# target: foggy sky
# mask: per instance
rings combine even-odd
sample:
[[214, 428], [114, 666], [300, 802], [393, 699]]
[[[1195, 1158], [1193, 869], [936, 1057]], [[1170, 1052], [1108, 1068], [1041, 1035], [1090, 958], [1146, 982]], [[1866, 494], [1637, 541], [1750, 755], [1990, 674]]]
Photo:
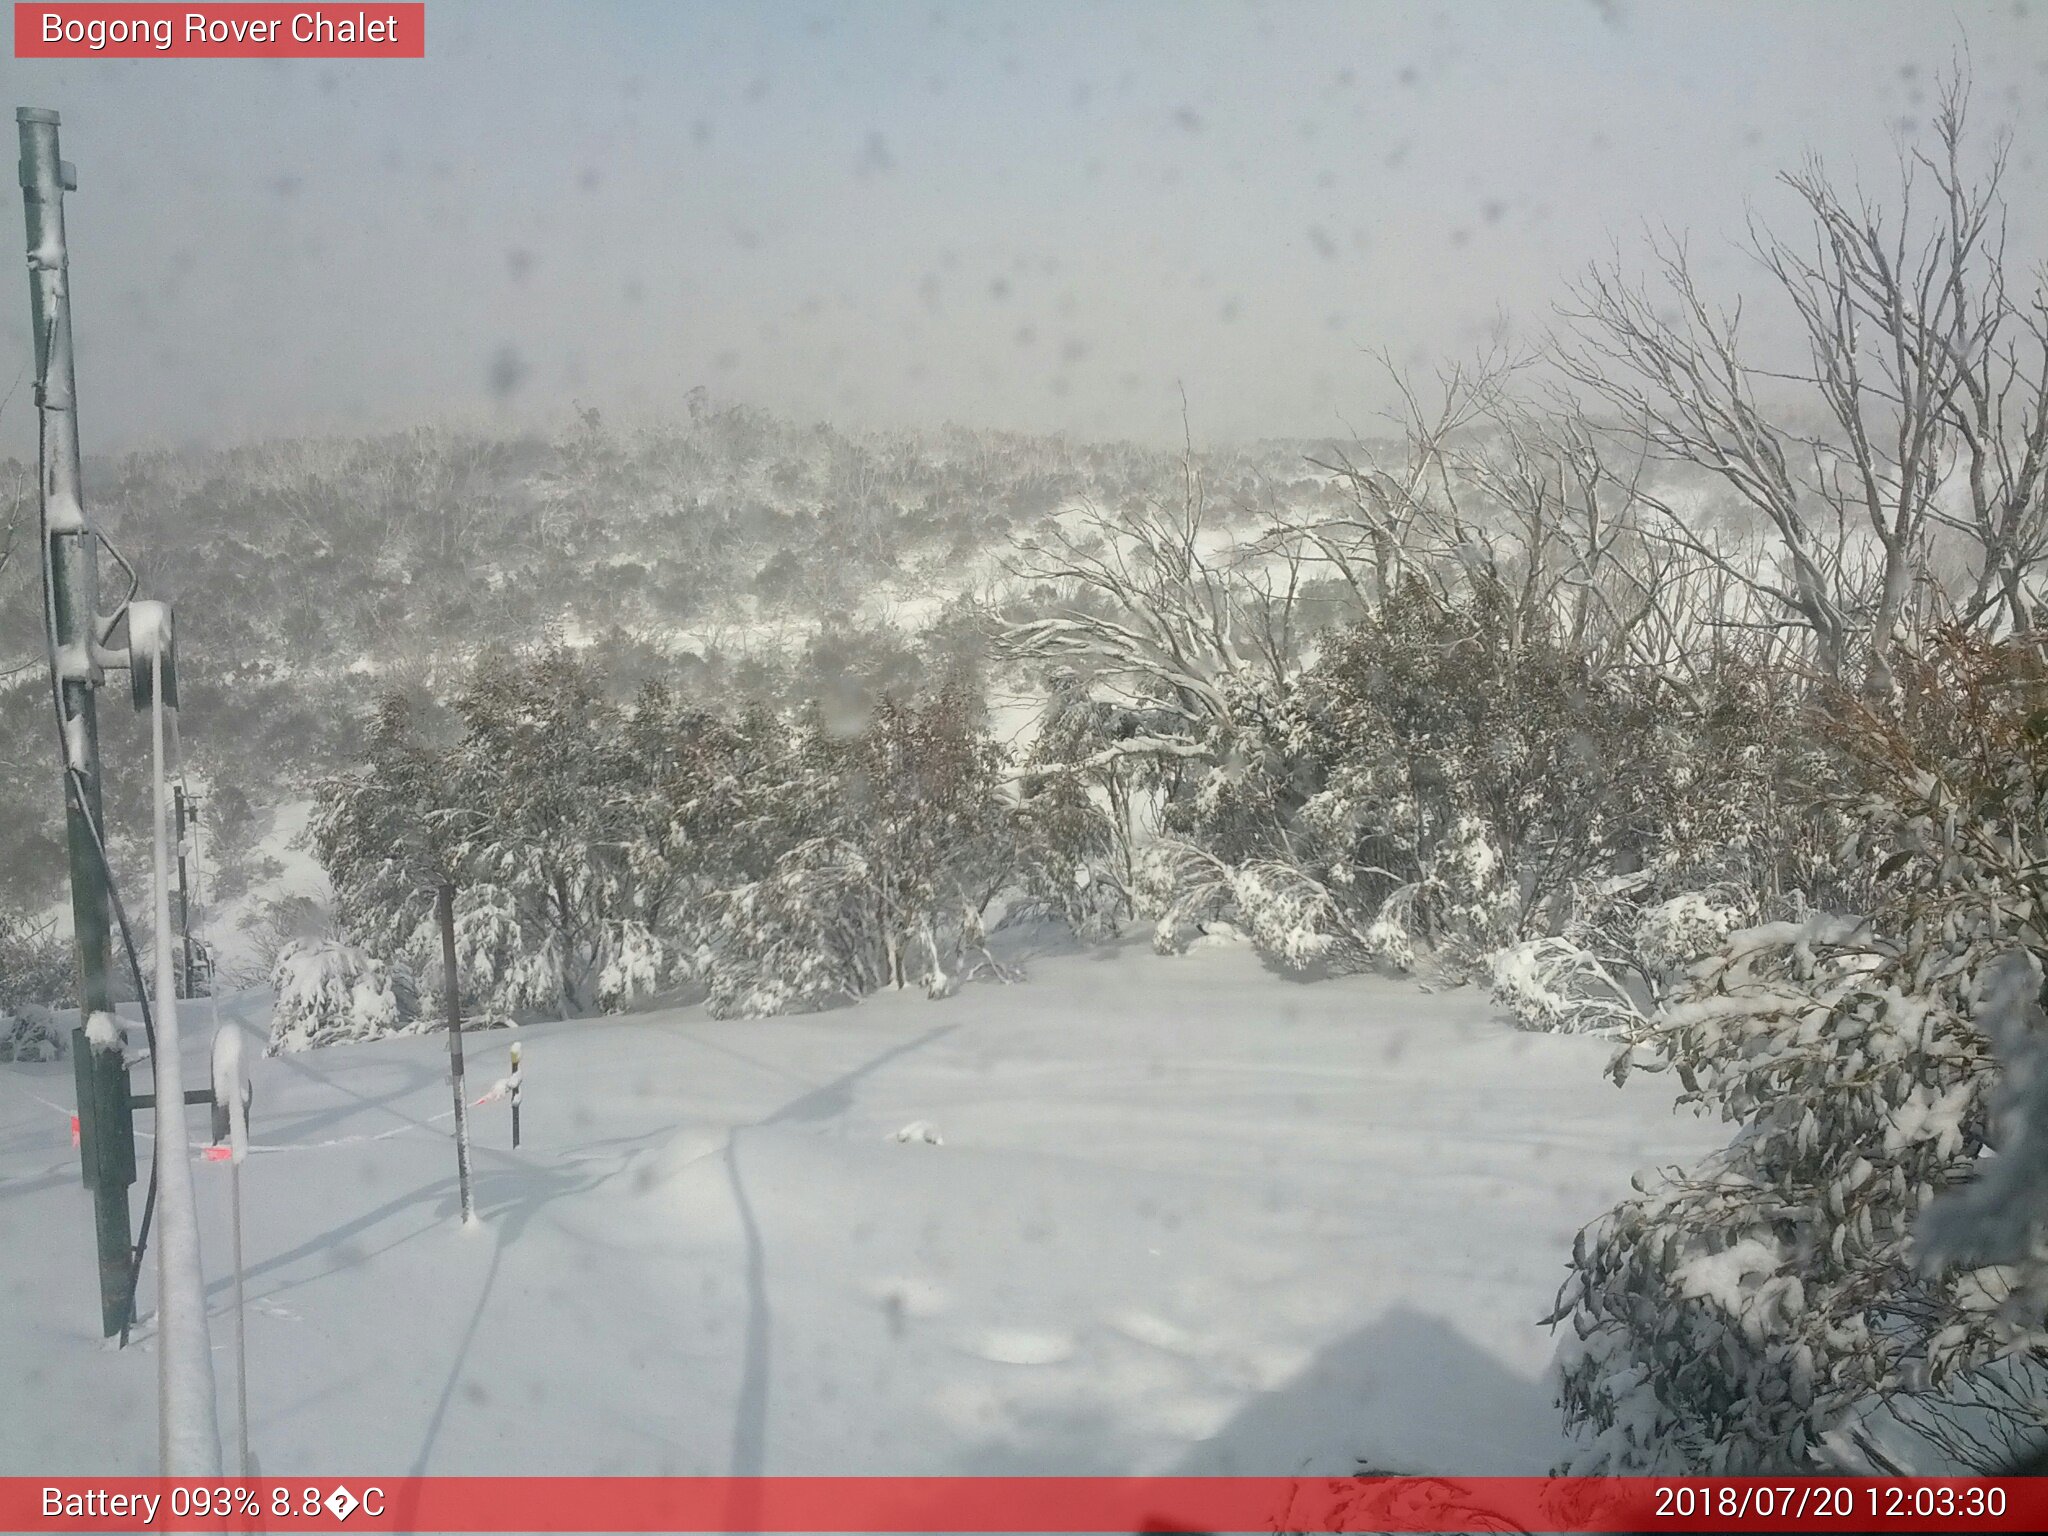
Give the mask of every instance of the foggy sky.
[[[425, 61], [4, 61], [10, 104], [57, 107], [82, 186], [69, 202], [83, 431], [88, 451], [457, 419], [558, 419], [574, 400], [626, 418], [675, 415], [693, 385], [801, 417], [886, 425], [946, 422], [1160, 439], [1179, 435], [1181, 387], [1199, 439], [1324, 434], [1367, 425], [1387, 396], [1366, 348], [1414, 363], [1471, 353], [1498, 329], [1526, 338], [1548, 325], [1564, 279], [1591, 257], [1638, 249], [1645, 218], [1688, 232], [1720, 281], [1756, 285], [1734, 244], [1748, 206], [1783, 211], [1771, 178], [1811, 150], [1887, 189], [1902, 123], [1926, 116], [1936, 73], [1967, 48], [1980, 133], [2012, 127], [2013, 250], [2042, 255], [2048, 164], [2035, 147], [2048, 109], [2048, 13], [2011, 3], [1460, 4], [470, 4], [430, 0]], [[0, 295], [0, 393], [28, 356], [27, 285]], [[32, 452], [25, 382], [0, 425], [0, 452]]]

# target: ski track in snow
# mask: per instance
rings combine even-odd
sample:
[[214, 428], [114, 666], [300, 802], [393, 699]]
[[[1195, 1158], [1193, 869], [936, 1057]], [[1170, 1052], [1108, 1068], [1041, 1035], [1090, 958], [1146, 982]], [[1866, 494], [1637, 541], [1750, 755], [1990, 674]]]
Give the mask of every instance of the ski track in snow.
[[[254, 1159], [243, 1171], [255, 1453], [278, 1473], [1347, 1474], [1360, 1459], [1405, 1471], [1527, 1473], [1545, 1471], [1562, 1449], [1545, 1373], [1555, 1342], [1537, 1321], [1551, 1305], [1575, 1229], [1619, 1199], [1639, 1166], [1694, 1158], [1722, 1133], [1674, 1114], [1655, 1080], [1608, 1085], [1601, 1041], [1520, 1033], [1493, 1018], [1482, 995], [1363, 977], [1304, 986], [1269, 974], [1241, 947], [1161, 960], [1135, 944], [1033, 957], [1028, 981], [930, 1002], [913, 993], [809, 1018], [716, 1022], [691, 1009], [524, 1029], [524, 1146], [513, 1152], [504, 1106], [480, 1108], [473, 1127], [480, 1233], [459, 1230], [451, 1143], [433, 1119], [446, 1102], [445, 1044], [424, 1036], [252, 1061]], [[0, 1357], [22, 1390], [0, 1392], [0, 1474], [148, 1474], [156, 1449], [154, 1347], [106, 1350], [98, 1337], [90, 1210], [69, 1144], [70, 1063], [0, 1065], [0, 1221], [33, 1239], [0, 1244]], [[226, 1173], [206, 1162], [192, 1168], [215, 1328], [229, 1299]], [[261, 1030], [269, 999], [248, 994], [221, 1013]], [[944, 1146], [903, 1147], [898, 1130], [922, 1122], [945, 1127]], [[497, 1039], [472, 1045], [480, 1080], [500, 1070]], [[202, 1071], [210, 1041], [191, 1030], [190, 1072]]]

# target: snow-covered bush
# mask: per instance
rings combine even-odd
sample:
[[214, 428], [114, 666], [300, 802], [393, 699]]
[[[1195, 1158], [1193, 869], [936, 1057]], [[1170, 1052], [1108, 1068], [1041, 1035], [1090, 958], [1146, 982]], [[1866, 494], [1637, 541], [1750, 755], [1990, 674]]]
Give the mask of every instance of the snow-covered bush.
[[663, 803], [678, 764], [699, 762], [667, 695], [653, 691], [629, 712], [605, 699], [601, 670], [565, 646], [553, 642], [525, 655], [483, 657], [455, 696], [443, 743], [432, 743], [418, 712], [400, 697], [383, 701], [362, 770], [327, 784], [314, 828], [348, 934], [375, 952], [402, 955], [426, 983], [435, 1012], [441, 1010], [442, 942], [435, 906], [439, 886], [453, 886], [461, 1006], [500, 1013], [546, 1011], [565, 1017], [596, 1008], [618, 1009], [667, 985], [670, 948], [661, 930], [684, 887], [665, 841], [682, 835], [686, 812]]
[[1719, 948], [1732, 934], [1756, 915], [1754, 897], [1737, 886], [1722, 886], [1714, 889], [1687, 891], [1646, 907], [1635, 927], [1634, 956], [1646, 975], [1654, 979], [1668, 978]]
[[798, 736], [796, 752], [759, 824], [771, 850], [781, 847], [768, 871], [713, 898], [707, 981], [713, 1012], [758, 1014], [814, 1006], [916, 981], [937, 996], [957, 986], [967, 956], [982, 944], [980, 913], [1016, 875], [1016, 819], [998, 788], [998, 756], [963, 697], [943, 695], [915, 705], [884, 700], [865, 729], [845, 735], [808, 725]]
[[595, 991], [598, 1002], [608, 1012], [620, 1011], [635, 1001], [650, 997], [663, 989], [674, 968], [669, 946], [646, 924], [629, 918], [614, 922], [605, 934]]
[[329, 939], [291, 940], [280, 950], [272, 974], [275, 1002], [266, 1053], [271, 1055], [375, 1038], [404, 1030], [416, 1018], [416, 997], [409, 969], [385, 962], [362, 949]]
[[49, 1010], [30, 1003], [13, 1014], [0, 1009], [0, 1061], [44, 1062], [62, 1059], [66, 1049], [65, 1037]]
[[1597, 953], [1564, 936], [1545, 936], [1496, 949], [1489, 961], [1494, 1000], [1525, 1028], [1570, 1032], [1607, 1030], [1643, 1022], [1643, 1003], [1626, 974], [1618, 975]]
[[1736, 929], [1758, 916], [1753, 895], [1729, 883], [1643, 904], [1638, 898], [1651, 879], [1643, 874], [1596, 881], [1597, 891], [1580, 899], [1574, 921], [1560, 934], [1527, 939], [1500, 948], [1489, 958], [1494, 1000], [1525, 1028], [1570, 1032], [1611, 1030], [1639, 1025], [1695, 964], [1717, 951]]
[[[349, 936], [371, 952], [404, 957], [441, 1010], [442, 942], [435, 892], [451, 887], [461, 1005], [497, 1013], [617, 1011], [685, 982], [706, 986], [717, 1011], [767, 1013], [918, 981], [934, 992], [950, 990], [982, 943], [980, 913], [1017, 875], [1018, 816], [1001, 791], [997, 753], [967, 692], [945, 691], [918, 703], [879, 698], [858, 722], [820, 704], [794, 722], [758, 709], [730, 717], [687, 706], [657, 683], [623, 706], [608, 700], [599, 668], [567, 647], [552, 643], [524, 656], [486, 656], [455, 695], [441, 745], [433, 745], [411, 706], [394, 697], [382, 705], [362, 770], [328, 784], [314, 827]], [[1077, 893], [1054, 910], [1083, 920], [1095, 827], [1054, 828], [1042, 815], [1034, 825], [1041, 887], [1063, 859]]]
[[0, 1013], [50, 1005], [74, 996], [77, 984], [76, 961], [72, 948], [51, 922], [31, 920], [26, 914], [0, 909]]
[[1343, 969], [1370, 964], [1410, 970], [1424, 965], [1460, 978], [1483, 972], [1491, 951], [1542, 926], [1574, 883], [1643, 857], [1660, 833], [1660, 799], [1687, 746], [1674, 703], [1618, 674], [1598, 672], [1536, 613], [1523, 612], [1499, 584], [1480, 580], [1453, 594], [1416, 578], [1348, 627], [1325, 636], [1318, 655], [1282, 697], [1259, 696], [1240, 680], [1218, 690], [1231, 706], [1228, 719], [1208, 729], [1207, 765], [1184, 772], [1162, 813], [1167, 833], [1196, 854], [1147, 871], [1181, 883], [1153, 904], [1163, 913], [1162, 945], [1207, 921], [1233, 921], [1281, 963]]
[[774, 872], [722, 896], [709, 940], [707, 1009], [716, 1017], [751, 1017], [806, 1011], [858, 998], [887, 984], [890, 959], [873, 899], [873, 872], [857, 849], [826, 838], [791, 849]]
[[1016, 873], [1026, 905], [1062, 921], [1084, 939], [1113, 938], [1133, 908], [1114, 820], [1080, 775], [1060, 771], [1032, 781], [1016, 811], [1014, 832]]
[[[1933, 1258], [1914, 1247], [1922, 1213], [1972, 1210], [1943, 1193], [2030, 1151], [2022, 1124], [1991, 1124], [1995, 1037], [2011, 1062], [2030, 1061], [2048, 922], [2048, 754], [2042, 747], [2048, 679], [2032, 646], [1948, 636], [1906, 669], [1901, 704], [1884, 714], [1841, 704], [1834, 729], [1855, 768], [1861, 828], [1843, 858], [1872, 872], [1873, 911], [1857, 918], [1816, 913], [1735, 930], [1639, 1024], [1624, 1027], [1614, 1071], [1673, 1070], [1686, 1088], [1682, 1099], [1737, 1126], [1731, 1146], [1692, 1170], [1667, 1172], [1580, 1236], [1555, 1318], [1573, 1327], [1561, 1356], [1561, 1402], [1582, 1443], [1573, 1467], [1585, 1471], [1788, 1471], [1874, 1456], [1859, 1427], [1877, 1403], [1918, 1450], [1881, 1452], [1890, 1461], [1988, 1471], [2048, 1429], [2048, 1329], [2042, 1325], [2048, 1254], [2029, 1215], [1992, 1245], [1959, 1240], [1942, 1216], [1928, 1230]], [[1665, 934], [1721, 921], [1690, 906]]]

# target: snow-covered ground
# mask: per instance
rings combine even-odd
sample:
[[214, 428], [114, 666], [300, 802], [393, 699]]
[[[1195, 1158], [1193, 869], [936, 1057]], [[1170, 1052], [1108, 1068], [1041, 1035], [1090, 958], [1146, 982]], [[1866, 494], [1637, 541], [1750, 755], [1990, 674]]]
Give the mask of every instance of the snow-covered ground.
[[[1471, 989], [1435, 994], [1373, 977], [1296, 984], [1234, 947], [1166, 959], [1129, 945], [1035, 955], [1018, 985], [976, 985], [944, 1003], [899, 995], [812, 1017], [717, 1023], [693, 1008], [524, 1029], [524, 1147], [512, 1152], [505, 1104], [474, 1110], [480, 1231], [458, 1226], [443, 1039], [423, 1036], [254, 1062], [253, 1152], [245, 1171], [253, 1443], [265, 1473], [1244, 1473], [1545, 1470], [1561, 1449], [1544, 1377], [1554, 1342], [1541, 1326], [1577, 1226], [1615, 1201], [1638, 1166], [1693, 1157], [1721, 1134], [1672, 1114], [1666, 1085], [1605, 1083], [1599, 1042], [1512, 1030]], [[99, 1341], [89, 1205], [68, 1140], [70, 1064], [0, 1067], [0, 1473], [143, 1473], [155, 1470], [155, 1361], [148, 1327], [125, 1353]], [[224, 1434], [233, 1443], [225, 1164], [197, 1166]], [[504, 1073], [508, 1033], [470, 1037], [472, 1097]], [[206, 1082], [204, 1011], [186, 1021], [193, 1082]], [[227, 1008], [260, 1024], [268, 999], [248, 996]]]

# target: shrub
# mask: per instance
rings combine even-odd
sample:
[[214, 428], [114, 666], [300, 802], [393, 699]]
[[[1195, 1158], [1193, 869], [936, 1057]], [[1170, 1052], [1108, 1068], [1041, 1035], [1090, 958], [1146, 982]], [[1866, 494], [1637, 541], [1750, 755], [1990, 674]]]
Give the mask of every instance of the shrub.
[[416, 997], [409, 969], [384, 962], [361, 949], [332, 940], [298, 939], [287, 942], [279, 952], [271, 977], [276, 999], [266, 1054], [272, 1055], [376, 1038], [403, 1031], [416, 1018]]
[[1829, 728], [1850, 766], [1848, 794], [1862, 824], [1843, 856], [1868, 874], [1872, 910], [1856, 917], [1815, 913], [1736, 930], [1641, 1022], [1625, 1028], [1613, 1071], [1673, 1070], [1686, 1088], [1680, 1102], [1718, 1113], [1737, 1128], [1729, 1147], [1692, 1170], [1667, 1172], [1581, 1235], [1554, 1321], [1571, 1321], [1560, 1381], [1567, 1423], [1584, 1435], [1577, 1471], [1789, 1471], [1873, 1452], [1858, 1426], [1877, 1403], [1934, 1464], [1989, 1471], [2048, 1426], [2048, 1401], [2039, 1389], [2048, 1349], [2038, 1298], [2048, 1270], [2031, 1244], [1994, 1264], [1960, 1243], [1939, 1263], [1914, 1252], [1915, 1223], [1934, 1201], [1977, 1176], [1984, 1152], [2023, 1153], [2023, 1138], [1995, 1148], [1989, 1107], [1997, 1068], [1989, 1037], [2013, 1035], [2015, 1010], [2037, 1020], [2048, 903], [2042, 860], [2048, 837], [2048, 678], [2032, 645], [1947, 635], [1906, 668], [1901, 706], [1885, 713], [1838, 703]]

